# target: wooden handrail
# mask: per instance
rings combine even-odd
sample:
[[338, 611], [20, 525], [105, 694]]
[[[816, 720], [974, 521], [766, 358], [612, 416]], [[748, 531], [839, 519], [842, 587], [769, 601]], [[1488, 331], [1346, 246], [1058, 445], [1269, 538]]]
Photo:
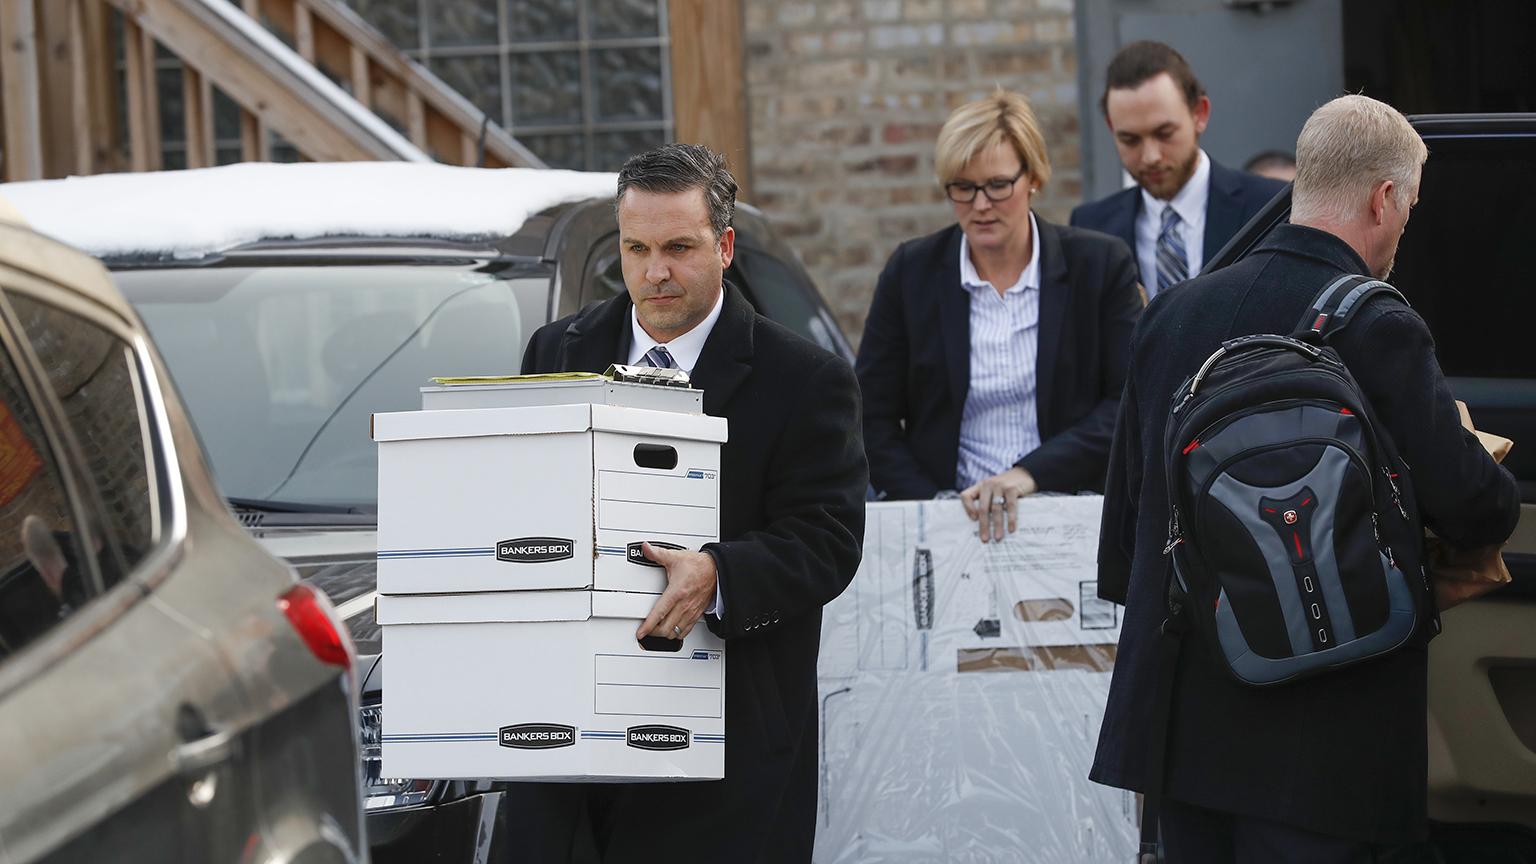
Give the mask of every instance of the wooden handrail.
[[[215, 88], [241, 108], [240, 145], [244, 160], [269, 161], [276, 134], [310, 160], [404, 159], [468, 165], [545, 167], [541, 160], [466, 99], [397, 48], [337, 0], [179, 0], [0, 0], [0, 177], [15, 180], [119, 170], [155, 170], [163, 167], [157, 53], [161, 45], [181, 60], [186, 166], [216, 165], [218, 152], [213, 120]], [[117, 69], [109, 16], [121, 12], [122, 72]]]
[[[106, 0], [177, 55], [192, 72], [187, 79], [198, 87], [187, 86], [188, 165], [209, 161], [203, 134], [211, 117], [205, 117], [202, 77], [318, 162], [383, 159], [426, 160], [426, 155], [370, 114], [350, 96], [315, 71], [311, 65], [225, 0]], [[153, 69], [153, 53], [141, 59]], [[203, 124], [201, 128], [190, 125], [194, 119]]]
[[[339, 0], [244, 0], [245, 8], [290, 38], [317, 66], [348, 84], [354, 97], [407, 132], [413, 142], [442, 162], [473, 165], [480, 149], [483, 111], [397, 47]], [[484, 164], [489, 167], [548, 167], [534, 154], [493, 121], [484, 125]]]

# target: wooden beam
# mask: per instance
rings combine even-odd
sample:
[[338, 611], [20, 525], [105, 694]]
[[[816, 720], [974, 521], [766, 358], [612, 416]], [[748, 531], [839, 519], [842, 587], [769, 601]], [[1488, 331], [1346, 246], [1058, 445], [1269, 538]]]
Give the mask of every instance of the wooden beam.
[[119, 77], [116, 70], [112, 22], [113, 8], [97, 0], [89, 0], [85, 4], [84, 28], [86, 32], [89, 100], [91, 107], [91, 138], [96, 172], [120, 172], [127, 167], [125, 146], [126, 136], [120, 119], [119, 102]]
[[36, 20], [32, 0], [0, 0], [0, 108], [3, 112], [4, 175], [7, 180], [30, 180], [43, 178], [40, 90]]
[[748, 121], [745, 106], [741, 0], [668, 0], [671, 73], [675, 135], [677, 141], [704, 144], [726, 156], [744, 199], [750, 197], [751, 164], [747, 133]]
[[142, 31], [131, 16], [124, 15], [122, 32], [125, 70], [125, 88], [128, 135], [129, 167], [133, 172], [150, 171], [148, 116], [145, 69], [143, 58], [144, 44]]
[[212, 111], [212, 87], [207, 78], [190, 65], [183, 65], [183, 101], [185, 125], [186, 163], [188, 168], [199, 168], [210, 167], [216, 164]]
[[72, 14], [73, 0], [53, 0], [53, 2], [33, 3], [38, 50], [40, 131], [44, 177], [59, 178], [76, 172], [76, 142], [80, 138], [74, 118], [74, 77], [71, 73], [72, 45]]
[[465, 132], [461, 138], [460, 164], [471, 167], [476, 166], [478, 157], [478, 142], [475, 137]]
[[310, 7], [302, 0], [295, 0], [294, 7], [294, 35], [296, 50], [302, 58], [312, 65], [316, 62], [314, 27]]
[[422, 149], [427, 148], [427, 131], [424, 101], [420, 93], [414, 89], [409, 89], [406, 94], [406, 107], [408, 136], [413, 144]]
[[139, 55], [143, 70], [142, 76], [145, 100], [144, 111], [146, 134], [146, 154], [149, 170], [161, 170], [163, 166], [163, 149], [157, 68], [156, 61], [157, 43], [151, 32], [140, 28], [141, 49]]
[[353, 97], [364, 106], [372, 110], [372, 90], [370, 76], [370, 63], [367, 53], [360, 47], [354, 44], [350, 48], [350, 82]]
[[87, 51], [89, 47], [86, 36], [84, 0], [65, 0], [68, 4], [70, 89], [70, 114], [74, 131], [74, 172], [79, 175], [88, 175], [94, 172], [91, 96], [88, 77]]
[[241, 114], [242, 160], [248, 162], [271, 162], [271, 136], [259, 117], [250, 111], [242, 109]]

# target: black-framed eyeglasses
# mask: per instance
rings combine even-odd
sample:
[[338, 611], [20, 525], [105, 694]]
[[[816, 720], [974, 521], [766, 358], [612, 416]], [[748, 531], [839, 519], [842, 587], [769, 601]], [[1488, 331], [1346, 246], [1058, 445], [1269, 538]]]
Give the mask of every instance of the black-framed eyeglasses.
[[975, 199], [978, 191], [983, 192], [989, 201], [996, 203], [1007, 199], [1012, 196], [1018, 180], [1027, 173], [1027, 168], [1021, 168], [1019, 172], [1010, 178], [992, 178], [979, 185], [966, 181], [953, 181], [944, 185], [948, 198], [955, 203], [972, 203]]

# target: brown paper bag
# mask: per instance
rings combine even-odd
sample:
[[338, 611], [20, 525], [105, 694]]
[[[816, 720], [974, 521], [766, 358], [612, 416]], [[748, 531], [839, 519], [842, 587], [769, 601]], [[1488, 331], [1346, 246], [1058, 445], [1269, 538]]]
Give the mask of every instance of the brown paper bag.
[[[1439, 608], [1443, 610], [1486, 593], [1512, 580], [1501, 554], [1503, 543], [1472, 549], [1457, 549], [1429, 534], [1425, 543], [1428, 565], [1434, 579], [1434, 587]], [[1511, 439], [1474, 429], [1466, 404], [1458, 400], [1456, 404], [1463, 426], [1474, 433], [1495, 461], [1501, 463], [1512, 447]]]

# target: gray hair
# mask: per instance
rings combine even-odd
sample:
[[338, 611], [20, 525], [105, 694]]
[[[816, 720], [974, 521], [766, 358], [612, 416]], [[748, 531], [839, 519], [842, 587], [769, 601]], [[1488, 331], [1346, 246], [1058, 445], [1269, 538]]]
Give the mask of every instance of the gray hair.
[[1418, 172], [1428, 157], [1427, 146], [1405, 117], [1393, 107], [1362, 95], [1348, 95], [1332, 100], [1316, 110], [1304, 126], [1296, 143], [1296, 175], [1293, 186], [1292, 220], [1300, 222], [1346, 222], [1352, 220], [1373, 189], [1384, 180], [1394, 182], [1393, 196], [1398, 206], [1408, 206]]
[[732, 224], [736, 202], [737, 184], [727, 167], [724, 157], [704, 146], [693, 144], [671, 143], [632, 157], [626, 161], [619, 172], [615, 202], [616, 209], [630, 188], [653, 193], [676, 193], [699, 189], [703, 191], [711, 225], [718, 240]]

